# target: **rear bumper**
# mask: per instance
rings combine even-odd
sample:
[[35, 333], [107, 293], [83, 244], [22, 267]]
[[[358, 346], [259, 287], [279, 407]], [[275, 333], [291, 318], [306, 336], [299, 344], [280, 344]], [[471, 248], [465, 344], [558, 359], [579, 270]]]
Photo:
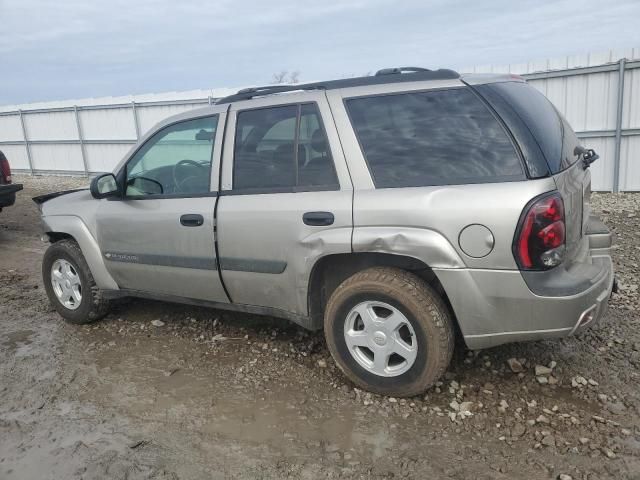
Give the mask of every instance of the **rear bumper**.
[[15, 203], [15, 192], [22, 190], [23, 186], [20, 184], [10, 184], [8, 185], [0, 185], [0, 208], [11, 206]]
[[614, 279], [613, 267], [610, 255], [611, 237], [608, 230], [590, 233], [588, 229], [584, 244], [584, 251], [579, 260], [562, 269], [546, 272], [532, 280], [518, 271], [455, 269], [438, 269], [436, 273], [449, 298], [468, 347], [472, 349], [486, 348], [511, 342], [563, 337], [573, 334], [597, 323], [606, 313]]

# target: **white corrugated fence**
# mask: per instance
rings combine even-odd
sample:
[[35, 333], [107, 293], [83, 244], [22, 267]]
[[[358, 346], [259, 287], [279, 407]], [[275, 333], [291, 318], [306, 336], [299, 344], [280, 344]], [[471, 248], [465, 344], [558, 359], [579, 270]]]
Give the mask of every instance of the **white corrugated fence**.
[[[84, 175], [111, 170], [140, 136], [160, 120], [174, 114], [211, 103], [217, 98], [233, 93], [237, 89], [220, 89], [100, 99], [93, 99], [0, 107], [0, 148], [10, 160], [14, 171], [38, 174], [72, 174]], [[593, 191], [640, 191], [640, 48], [576, 56], [517, 65], [474, 67], [462, 70], [467, 72], [520, 73], [535, 87], [547, 96], [566, 117], [586, 146], [595, 149], [601, 157], [592, 167]]]

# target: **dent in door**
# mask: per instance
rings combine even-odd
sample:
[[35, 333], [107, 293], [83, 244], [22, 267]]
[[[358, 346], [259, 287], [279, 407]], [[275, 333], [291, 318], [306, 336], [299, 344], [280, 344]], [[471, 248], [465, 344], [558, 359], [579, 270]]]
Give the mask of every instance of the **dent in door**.
[[323, 257], [334, 254], [342, 254], [351, 252], [351, 236], [353, 230], [351, 226], [342, 227], [322, 230], [311, 234], [299, 241], [299, 247], [303, 253], [296, 280], [296, 284], [297, 288], [296, 297], [299, 313], [308, 314], [308, 292], [309, 282], [312, 270], [315, 264]]

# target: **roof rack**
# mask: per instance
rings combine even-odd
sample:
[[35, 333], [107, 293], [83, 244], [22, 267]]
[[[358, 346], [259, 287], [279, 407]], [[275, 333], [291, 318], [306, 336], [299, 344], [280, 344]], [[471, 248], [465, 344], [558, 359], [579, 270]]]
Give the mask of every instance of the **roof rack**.
[[256, 97], [294, 91], [319, 89], [321, 86], [314, 84], [289, 84], [287, 85], [280, 85], [244, 88], [240, 90], [235, 94], [222, 98], [216, 101], [216, 104], [226, 103], [230, 103], [235, 101], [246, 100]]
[[376, 75], [302, 84], [279, 85], [256, 87], [241, 89], [235, 94], [217, 100], [215, 104], [221, 104], [252, 99], [252, 98], [287, 92], [315, 90], [326, 90], [393, 83], [417, 81], [436, 80], [457, 79], [461, 77], [456, 71], [448, 69], [431, 70], [418, 67], [397, 67], [378, 70]]

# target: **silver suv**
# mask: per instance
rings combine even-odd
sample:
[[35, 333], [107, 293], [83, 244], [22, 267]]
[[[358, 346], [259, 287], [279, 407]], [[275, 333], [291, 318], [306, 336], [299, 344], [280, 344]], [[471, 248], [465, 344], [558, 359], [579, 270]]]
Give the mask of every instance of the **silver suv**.
[[385, 69], [372, 76], [309, 84], [245, 89], [208, 107], [173, 116], [156, 126], [130, 151], [113, 172], [94, 177], [89, 191], [62, 192], [36, 198], [50, 245], [42, 261], [45, 291], [60, 315], [72, 323], [88, 323], [106, 315], [110, 298], [126, 296], [144, 297], [282, 317], [309, 329], [323, 329], [330, 352], [345, 375], [360, 387], [379, 393], [401, 396], [419, 394], [435, 382], [449, 366], [456, 334], [473, 350], [509, 342], [568, 336], [596, 322], [605, 312], [614, 280], [610, 255], [611, 235], [602, 222], [590, 215], [590, 165], [598, 155], [582, 147], [568, 123], [544, 96], [517, 76], [460, 75], [452, 70]]

